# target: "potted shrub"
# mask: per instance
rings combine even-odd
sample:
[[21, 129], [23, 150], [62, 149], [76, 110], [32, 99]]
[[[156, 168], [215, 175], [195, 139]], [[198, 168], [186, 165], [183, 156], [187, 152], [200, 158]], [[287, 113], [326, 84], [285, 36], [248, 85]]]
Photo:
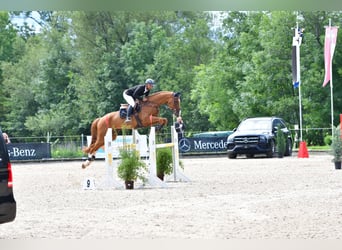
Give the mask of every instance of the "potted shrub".
[[285, 140], [285, 136], [283, 130], [279, 127], [277, 127], [276, 141], [276, 145], [277, 149], [278, 157], [281, 158], [284, 156], [285, 152], [286, 143]]
[[338, 127], [334, 127], [331, 146], [331, 153], [333, 156], [332, 162], [333, 161], [335, 165], [335, 169], [341, 169], [341, 164], [342, 146], [342, 141], [341, 137], [340, 126], [336, 126]]
[[118, 166], [117, 171], [118, 177], [124, 180], [126, 189], [134, 189], [134, 182], [138, 179], [143, 180], [141, 181], [145, 182], [145, 178], [142, 173], [145, 169], [146, 171], [146, 165], [140, 158], [139, 152], [137, 150], [133, 149], [125, 148], [124, 146], [124, 148], [120, 150], [120, 162]]
[[[162, 180], [164, 180], [164, 176], [172, 174], [173, 170], [173, 166], [172, 149], [170, 148], [160, 148], [158, 149], [157, 150], [156, 157], [157, 177], [161, 179]], [[179, 161], [179, 165], [184, 171], [184, 166], [182, 161], [180, 159]]]
[[156, 161], [157, 173], [157, 177], [161, 179], [162, 180], [164, 180], [164, 176], [172, 173], [172, 167], [173, 161], [172, 156], [172, 152], [171, 148], [158, 148], [156, 154]]

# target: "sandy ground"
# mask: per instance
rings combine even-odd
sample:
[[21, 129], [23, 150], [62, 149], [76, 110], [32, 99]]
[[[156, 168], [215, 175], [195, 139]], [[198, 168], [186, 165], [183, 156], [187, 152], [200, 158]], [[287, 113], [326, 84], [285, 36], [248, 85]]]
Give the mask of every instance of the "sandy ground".
[[[103, 160], [98, 160], [85, 170], [81, 169], [81, 162], [25, 163], [13, 163], [14, 190], [18, 208], [16, 221], [0, 225], [0, 239], [342, 239], [342, 170], [335, 170], [330, 155], [320, 154], [310, 154], [309, 158], [285, 157], [286, 158], [229, 159], [225, 157], [183, 157], [184, 173], [192, 182], [167, 182], [167, 188], [162, 188], [146, 186], [130, 190], [112, 188], [106, 189], [98, 187], [106, 173]], [[83, 183], [89, 177], [93, 177], [97, 188], [93, 190], [84, 190]]]

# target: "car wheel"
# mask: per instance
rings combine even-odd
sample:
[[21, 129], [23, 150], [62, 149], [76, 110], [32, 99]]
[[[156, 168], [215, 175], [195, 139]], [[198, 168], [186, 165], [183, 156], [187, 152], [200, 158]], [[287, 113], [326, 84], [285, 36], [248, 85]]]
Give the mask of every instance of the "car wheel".
[[270, 151], [265, 155], [269, 158], [272, 158], [274, 156], [276, 149], [275, 143], [274, 140], [271, 140], [270, 145], [271, 151]]
[[292, 140], [288, 138], [287, 140], [285, 154], [283, 155], [287, 156], [291, 156], [292, 154]]
[[254, 154], [246, 154], [246, 157], [249, 158], [253, 158], [254, 156]]
[[228, 154], [228, 158], [231, 159], [235, 159], [237, 156], [237, 154]]

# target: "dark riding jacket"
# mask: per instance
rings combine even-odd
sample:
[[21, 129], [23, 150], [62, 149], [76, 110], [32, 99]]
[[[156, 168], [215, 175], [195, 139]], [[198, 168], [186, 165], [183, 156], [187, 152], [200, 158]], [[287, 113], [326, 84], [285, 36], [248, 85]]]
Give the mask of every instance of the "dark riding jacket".
[[185, 125], [183, 122], [175, 122], [175, 129], [178, 135], [178, 140], [182, 139], [184, 137]]
[[125, 93], [130, 96], [132, 96], [135, 101], [137, 99], [142, 100], [144, 95], [146, 98], [149, 95], [150, 91], [145, 89], [145, 85], [139, 85], [132, 87], [126, 90]]

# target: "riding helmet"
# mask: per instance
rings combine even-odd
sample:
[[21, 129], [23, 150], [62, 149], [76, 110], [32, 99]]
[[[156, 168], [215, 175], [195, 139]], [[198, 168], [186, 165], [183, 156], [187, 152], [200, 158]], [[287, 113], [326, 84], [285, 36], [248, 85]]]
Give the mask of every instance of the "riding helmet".
[[155, 84], [154, 80], [149, 78], [150, 79], [147, 79], [145, 83], [148, 84], [150, 84], [155, 85]]

